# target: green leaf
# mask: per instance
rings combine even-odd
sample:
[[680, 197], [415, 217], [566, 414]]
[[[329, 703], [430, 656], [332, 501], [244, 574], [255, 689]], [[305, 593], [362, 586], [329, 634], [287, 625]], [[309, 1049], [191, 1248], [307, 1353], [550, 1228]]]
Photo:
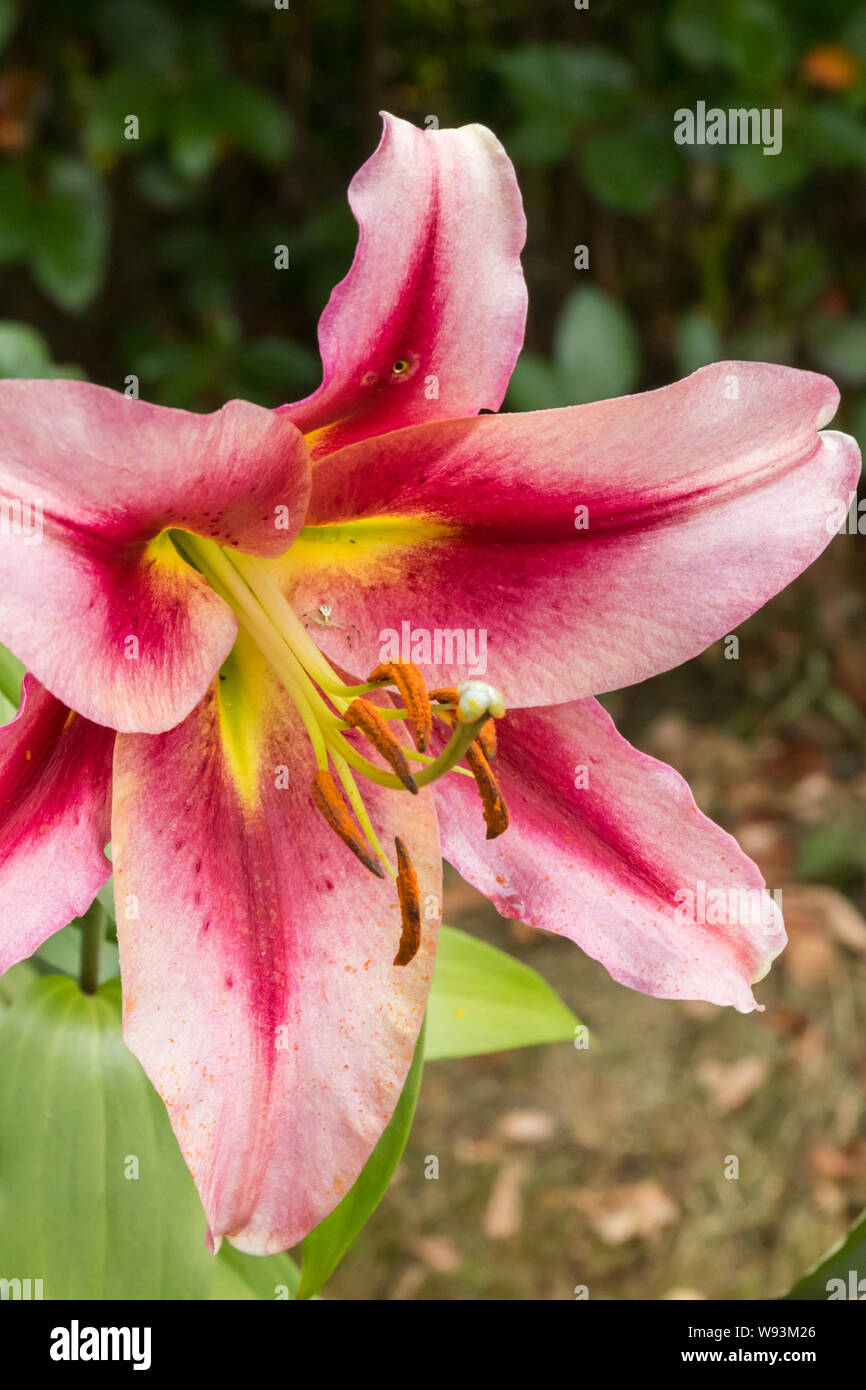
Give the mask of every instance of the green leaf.
[[697, 67], [721, 66], [751, 84], [760, 83], [771, 84], [779, 80], [791, 66], [794, 53], [788, 26], [780, 10], [769, 0], [717, 0], [710, 6], [703, 0], [676, 0], [670, 11], [667, 28], [672, 45], [686, 63]]
[[23, 257], [28, 252], [31, 230], [31, 189], [23, 169], [19, 164], [7, 163], [0, 166], [0, 262], [5, 263]]
[[175, 166], [186, 178], [197, 179], [204, 177], [220, 159], [228, 142], [256, 158], [275, 165], [286, 160], [289, 149], [289, 129], [287, 112], [271, 95], [240, 79], [231, 79], [222, 75], [207, 75], [175, 101], [171, 117], [170, 151]]
[[43, 336], [29, 325], [3, 320], [0, 324], [0, 377], [29, 379], [51, 377], [55, 374], [48, 347]]
[[30, 251], [31, 270], [38, 285], [65, 310], [75, 312], [84, 308], [94, 297], [101, 285], [106, 262], [108, 231], [108, 216], [105, 195], [100, 181], [92, 170], [78, 160], [58, 159], [50, 171], [47, 188], [34, 223], [35, 232]]
[[706, 0], [676, 0], [670, 10], [667, 23], [669, 37], [672, 45], [682, 59], [691, 66], [702, 67], [720, 63], [724, 56], [724, 41], [716, 7], [707, 5]]
[[535, 971], [508, 954], [461, 931], [442, 926], [436, 964], [427, 1014], [425, 1052], [426, 1060], [467, 1056], [542, 1043], [573, 1040], [578, 1021], [548, 983]]
[[25, 671], [23, 664], [6, 648], [0, 645], [0, 694], [17, 708], [20, 700], [21, 685]]
[[119, 982], [104, 985], [96, 996], [85, 996], [71, 979], [55, 974], [32, 983], [0, 1016], [0, 1240], [4, 1278], [42, 1278], [45, 1299], [207, 1299], [215, 1274], [215, 1263], [204, 1247], [205, 1219], [160, 1098], [121, 1038]]
[[805, 832], [801, 846], [797, 867], [798, 877], [811, 882], [842, 884], [849, 879], [854, 883], [862, 874], [862, 866], [866, 858], [866, 825], [860, 815], [838, 815], [830, 825], [820, 825]]
[[847, 383], [857, 386], [866, 385], [866, 318], [825, 314], [818, 314], [812, 320], [807, 329], [806, 337], [809, 350], [816, 362], [823, 370]]
[[288, 157], [290, 146], [289, 120], [286, 110], [269, 92], [241, 79], [219, 79], [220, 107], [224, 129], [237, 145], [251, 155], [267, 163], [278, 165]]
[[18, 18], [16, 0], [0, 0], [0, 48], [4, 47], [14, 28]]
[[[831, 1248], [784, 1297], [785, 1300], [797, 1301], [802, 1300], [825, 1301], [835, 1295], [836, 1299], [860, 1299], [866, 1291], [866, 1212], [864, 1212], [851, 1231]], [[829, 1281], [841, 1281], [833, 1284]]]
[[791, 326], [763, 322], [758, 320], [739, 332], [732, 333], [726, 338], [725, 351], [732, 360], [749, 360], [761, 362], [788, 362], [796, 353], [796, 342]]
[[550, 363], [538, 354], [524, 351], [518, 360], [509, 383], [508, 392], [508, 408], [517, 411], [529, 411], [553, 408], [570, 403], [562, 399], [554, 370]]
[[[85, 141], [89, 154], [101, 163], [110, 163], [121, 152], [136, 156], [164, 133], [167, 113], [170, 108], [171, 94], [163, 74], [128, 64], [113, 68], [96, 89], [84, 126]], [[127, 119], [130, 115], [138, 118], [138, 139], [127, 139]]]
[[627, 312], [611, 297], [596, 287], [588, 286], [574, 292], [565, 303], [557, 325], [554, 344], [556, 373], [563, 404], [582, 403], [627, 394], [635, 385], [640, 371], [640, 361], [637, 336]]
[[10, 321], [0, 321], [0, 377], [33, 379], [37, 378], [72, 377], [83, 378], [81, 368], [73, 364], [55, 364], [52, 360], [49, 346], [43, 336], [29, 325]]
[[0, 978], [0, 1012], [11, 1006], [20, 995], [40, 976], [32, 958], [13, 964]]
[[726, 65], [738, 77], [749, 83], [773, 84], [785, 76], [794, 59], [794, 50], [789, 26], [781, 10], [769, 0], [726, 0], [720, 11], [722, 40]]
[[562, 44], [522, 45], [503, 54], [496, 63], [507, 87], [531, 117], [553, 115], [567, 126], [588, 117], [596, 118], [608, 116], [621, 107], [633, 83], [630, 66], [616, 54], [600, 46], [584, 44], [579, 47]]
[[182, 177], [189, 180], [203, 179], [218, 162], [222, 123], [217, 109], [196, 91], [182, 94], [173, 104], [169, 137], [169, 150], [175, 168]]
[[711, 316], [703, 310], [696, 310], [685, 315], [678, 324], [676, 334], [676, 360], [678, 373], [684, 376], [712, 362], [720, 360], [722, 352], [718, 330]]
[[[43, 961], [55, 973], [61, 973], [77, 979], [79, 975], [81, 950], [81, 928], [80, 919], [47, 938], [35, 953], [34, 962], [39, 969]], [[100, 984], [119, 977], [119, 952], [115, 942], [106, 940], [102, 945], [100, 956]]]
[[243, 344], [238, 351], [232, 384], [233, 393], [243, 399], [269, 406], [274, 399], [285, 397], [298, 398], [313, 388], [317, 379], [318, 366], [315, 356], [302, 344], [275, 337], [262, 337]]
[[216, 1275], [211, 1294], [211, 1301], [283, 1300], [297, 1298], [300, 1282], [300, 1271], [290, 1256], [285, 1253], [264, 1257], [247, 1255], [233, 1248], [228, 1242], [224, 1241], [216, 1261]]
[[334, 1210], [304, 1239], [299, 1298], [308, 1299], [316, 1294], [332, 1273], [382, 1199], [407, 1142], [419, 1093], [425, 1050], [426, 1022], [419, 1036], [412, 1064], [402, 1092], [388, 1125], [354, 1185]]
[[818, 164], [846, 166], [863, 166], [866, 162], [866, 119], [861, 113], [850, 110], [835, 102], [822, 101], [813, 103], [792, 113], [793, 120], [786, 110], [787, 138], [789, 131], [795, 135], [799, 149]]
[[782, 198], [805, 180], [811, 170], [811, 162], [805, 152], [796, 148], [792, 143], [783, 141], [782, 149], [777, 155], [765, 155], [761, 145], [730, 145], [726, 147], [726, 161], [742, 191], [756, 200], [770, 200]]
[[601, 132], [582, 146], [580, 164], [583, 177], [590, 191], [599, 202], [615, 210], [640, 215], [649, 214], [674, 183], [681, 161], [671, 134], [655, 126], [644, 124], [621, 129]]
[[121, 60], [130, 53], [134, 53], [137, 62], [162, 71], [176, 58], [181, 38], [181, 28], [174, 16], [152, 0], [104, 0], [97, 12], [97, 27], [104, 44]]
[[851, 424], [850, 431], [858, 442], [862, 453], [866, 453], [866, 396], [863, 396], [856, 405]]
[[858, 8], [848, 22], [842, 36], [843, 45], [851, 50], [862, 59], [866, 60], [866, 3]]

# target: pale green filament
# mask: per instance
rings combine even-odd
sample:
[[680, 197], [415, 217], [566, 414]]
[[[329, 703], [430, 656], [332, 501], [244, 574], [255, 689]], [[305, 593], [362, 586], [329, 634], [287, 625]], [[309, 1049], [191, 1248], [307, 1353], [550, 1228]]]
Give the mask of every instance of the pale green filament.
[[184, 533], [176, 542], [179, 547], [196, 565], [234, 611], [275, 671], [296, 705], [312, 742], [318, 768], [327, 769], [327, 756], [324, 737], [306, 686], [315, 691], [293, 654], [269, 621], [266, 613], [220, 547], [206, 540]]
[[[382, 688], [380, 682], [345, 686], [307, 633], [264, 562], [190, 533], [175, 531], [170, 534], [179, 551], [196, 566], [231, 608], [273, 669], [296, 706], [312, 742], [318, 769], [326, 771], [331, 760], [362, 830], [371, 847], [393, 879], [395, 872], [382, 848], [350, 768], [377, 784], [388, 789], [406, 790], [398, 776], [377, 766], [343, 736], [350, 726], [340, 718], [354, 698]], [[481, 718], [455, 724], [445, 749], [436, 757], [405, 748], [406, 756], [425, 765], [412, 775], [418, 788], [430, 785], [451, 770], [471, 777], [470, 770], [457, 766], [490, 714], [485, 710]], [[406, 719], [407, 710], [383, 708], [379, 711], [385, 719]], [[434, 705], [434, 711], [442, 717], [449, 706]]]
[[358, 819], [359, 824], [374, 851], [387, 870], [392, 879], [396, 879], [396, 873], [384, 851], [372, 824], [352, 773], [341, 755], [332, 751], [332, 756], [336, 770]]

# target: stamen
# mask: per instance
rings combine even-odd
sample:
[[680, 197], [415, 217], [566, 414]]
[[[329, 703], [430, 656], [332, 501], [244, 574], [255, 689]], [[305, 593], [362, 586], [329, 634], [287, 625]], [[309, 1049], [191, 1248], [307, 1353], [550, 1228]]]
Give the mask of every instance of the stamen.
[[417, 793], [418, 787], [409, 768], [405, 753], [377, 708], [367, 700], [359, 698], [352, 701], [343, 714], [343, 719], [350, 727], [359, 729], [389, 764], [398, 778], [410, 792]]
[[427, 751], [432, 733], [432, 713], [430, 701], [423, 678], [417, 667], [410, 662], [380, 663], [368, 677], [368, 681], [394, 684], [403, 698], [412, 728], [415, 745], [419, 752]]
[[474, 742], [466, 751], [466, 759], [473, 774], [481, 797], [484, 817], [487, 828], [486, 838], [490, 840], [496, 838], [507, 829], [509, 822], [507, 807], [496, 779], [478, 742]]
[[396, 874], [382, 847], [348, 764], [338, 753], [331, 749], [331, 756], [345, 794], [356, 817], [361, 829], [373, 851], [391, 879], [396, 879]]
[[344, 800], [330, 772], [319, 768], [314, 776], [312, 787], [314, 803], [329, 825], [366, 868], [380, 878], [385, 878], [385, 872], [352, 819]]
[[496, 757], [498, 748], [495, 721], [492, 717], [479, 727], [477, 740], [484, 754], [488, 761]]
[[429, 697], [431, 701], [449, 705], [456, 705], [459, 697], [458, 692], [456, 687], [449, 687], [429, 691]]
[[[506, 712], [499, 690], [477, 679], [427, 693], [420, 671], [411, 663], [395, 662], [378, 664], [365, 685], [345, 686], [309, 636], [265, 563], [187, 532], [170, 532], [177, 548], [209, 581], [235, 612], [242, 627], [255, 641], [296, 706], [312, 742], [318, 768], [312, 783], [313, 802], [324, 819], [362, 864], [379, 878], [396, 878], [403, 929], [394, 965], [407, 965], [417, 953], [421, 939], [420, 898], [417, 878], [404, 842], [396, 838], [397, 872], [385, 855], [352, 773], [354, 769], [379, 786], [416, 793], [450, 772], [473, 777], [479, 789], [489, 840], [501, 834], [508, 826], [508, 811], [489, 761], [496, 753], [495, 720]], [[405, 708], [380, 708], [362, 696], [392, 684], [400, 694]], [[350, 728], [360, 731], [392, 770], [386, 771], [367, 757], [344, 736]], [[438, 756], [428, 755], [434, 714], [449, 727], [449, 739]], [[392, 732], [394, 721], [405, 720], [413, 733], [414, 749], [404, 748]], [[332, 764], [343, 786], [341, 791], [328, 765]], [[413, 775], [408, 760], [423, 764]]]
[[397, 887], [402, 923], [401, 939], [393, 962], [394, 966], [405, 966], [414, 958], [421, 944], [420, 896], [417, 876], [405, 845], [399, 837], [395, 837], [398, 869], [397, 878]]

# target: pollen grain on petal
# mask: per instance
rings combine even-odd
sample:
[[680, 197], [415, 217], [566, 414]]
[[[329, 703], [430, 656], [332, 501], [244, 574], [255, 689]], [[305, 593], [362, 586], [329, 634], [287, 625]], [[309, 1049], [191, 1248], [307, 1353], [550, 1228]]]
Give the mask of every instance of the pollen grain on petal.
[[405, 966], [414, 958], [420, 946], [421, 938], [420, 893], [416, 873], [404, 842], [399, 837], [395, 837], [395, 843], [398, 869], [397, 876], [397, 889], [401, 913], [402, 929], [398, 951], [392, 963], [396, 966]]
[[330, 772], [319, 768], [313, 778], [312, 791], [314, 803], [329, 825], [366, 868], [380, 878], [386, 877], [383, 868], [353, 820], [341, 793]]
[[509, 820], [507, 808], [496, 778], [477, 739], [469, 747], [465, 756], [476, 782], [481, 797], [488, 840], [496, 838], [508, 828]]
[[363, 698], [355, 698], [344, 712], [343, 718], [348, 725], [361, 731], [373, 746], [389, 764], [396, 775], [407, 789], [414, 794], [418, 789], [407, 762], [404, 750], [397, 741], [387, 722], [373, 704]]

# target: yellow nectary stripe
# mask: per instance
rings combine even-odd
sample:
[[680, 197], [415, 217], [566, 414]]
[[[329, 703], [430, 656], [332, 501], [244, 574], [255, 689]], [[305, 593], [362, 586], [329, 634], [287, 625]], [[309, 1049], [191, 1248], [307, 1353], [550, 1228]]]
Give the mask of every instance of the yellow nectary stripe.
[[220, 740], [234, 781], [244, 803], [251, 808], [259, 804], [261, 770], [267, 720], [266, 697], [273, 689], [273, 677], [266, 661], [248, 635], [241, 630], [231, 653], [224, 664], [216, 681]]
[[367, 563], [397, 548], [415, 546], [459, 534], [459, 527], [422, 518], [382, 516], [323, 526], [305, 526], [287, 554], [274, 564], [280, 566], [287, 563], [293, 567], [302, 568], [337, 565], [342, 566], [355, 561]]

